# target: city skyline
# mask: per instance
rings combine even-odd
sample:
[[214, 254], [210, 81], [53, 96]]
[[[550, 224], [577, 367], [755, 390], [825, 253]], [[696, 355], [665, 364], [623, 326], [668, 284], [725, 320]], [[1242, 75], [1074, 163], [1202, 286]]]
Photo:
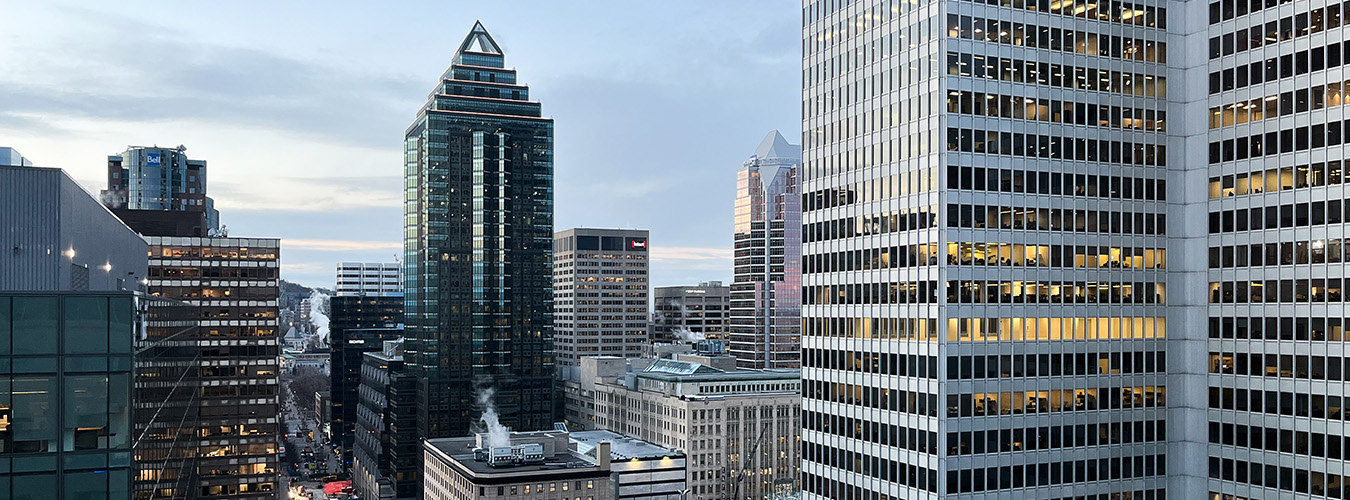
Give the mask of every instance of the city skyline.
[[[232, 234], [267, 234], [284, 238], [283, 279], [309, 286], [332, 287], [332, 268], [338, 261], [388, 261], [401, 252], [400, 138], [392, 131], [406, 126], [407, 110], [421, 104], [427, 74], [440, 71], [459, 43], [460, 33], [481, 19], [512, 57], [512, 66], [535, 68], [525, 77], [536, 97], [549, 102], [548, 115], [568, 125], [558, 129], [557, 227], [649, 228], [663, 245], [653, 249], [653, 286], [687, 285], [710, 280], [731, 281], [731, 215], [736, 169], [767, 130], [778, 129], [792, 142], [799, 142], [799, 21], [795, 11], [765, 2], [712, 9], [684, 5], [596, 8], [583, 13], [544, 7], [528, 12], [487, 5], [463, 5], [444, 30], [429, 30], [443, 21], [419, 14], [428, 6], [413, 4], [384, 8], [354, 6], [315, 14], [305, 6], [156, 6], [154, 18], [130, 18], [136, 7], [16, 5], [6, 13], [19, 26], [0, 36], [0, 134], [36, 165], [63, 168], [94, 195], [104, 185], [107, 156], [130, 145], [188, 146], [190, 156], [211, 164], [210, 189]], [[565, 27], [583, 20], [606, 28], [582, 33]], [[109, 27], [131, 23], [155, 28], [133, 32]], [[151, 72], [146, 60], [176, 61]], [[639, 18], [671, 19], [672, 23], [634, 23]], [[376, 36], [350, 36], [356, 25]], [[313, 17], [316, 22], [298, 25], [286, 20]], [[251, 181], [264, 174], [272, 180], [260, 186]], [[247, 22], [246, 38], [232, 32]]]

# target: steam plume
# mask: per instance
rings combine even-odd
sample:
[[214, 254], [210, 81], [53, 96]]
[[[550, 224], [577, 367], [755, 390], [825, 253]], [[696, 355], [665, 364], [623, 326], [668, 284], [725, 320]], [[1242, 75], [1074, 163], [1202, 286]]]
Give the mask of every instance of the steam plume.
[[328, 344], [329, 338], [329, 318], [325, 312], [328, 308], [329, 301], [329, 297], [317, 290], [313, 290], [309, 298], [310, 304], [309, 320], [315, 328], [317, 337], [321, 340], [322, 344]]
[[493, 403], [494, 388], [481, 388], [477, 397], [477, 403], [485, 409], [479, 420], [487, 427], [487, 448], [504, 447], [510, 447], [509, 431], [500, 423], [498, 414]]

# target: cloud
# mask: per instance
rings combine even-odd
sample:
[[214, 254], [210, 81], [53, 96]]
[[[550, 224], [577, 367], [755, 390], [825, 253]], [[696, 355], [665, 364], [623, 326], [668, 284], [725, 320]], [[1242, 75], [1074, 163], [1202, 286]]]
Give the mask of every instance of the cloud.
[[356, 208], [401, 208], [403, 204], [403, 194], [401, 188], [401, 177], [389, 176], [356, 176], [352, 177], [319, 177], [311, 178], [289, 177], [269, 177], [267, 182], [257, 182], [256, 178], [245, 182], [229, 181], [212, 181], [210, 192], [216, 203], [217, 208], [234, 212], [245, 211], [273, 211], [278, 210], [312, 212], [326, 212]]
[[721, 270], [731, 271], [733, 253], [730, 248], [680, 247], [670, 247], [654, 246], [651, 251], [653, 263], [686, 269], [709, 270], [723, 269]]
[[287, 238], [282, 240], [282, 249], [349, 252], [354, 251], [402, 250], [402, 243], [394, 242], [339, 240], [298, 239]]

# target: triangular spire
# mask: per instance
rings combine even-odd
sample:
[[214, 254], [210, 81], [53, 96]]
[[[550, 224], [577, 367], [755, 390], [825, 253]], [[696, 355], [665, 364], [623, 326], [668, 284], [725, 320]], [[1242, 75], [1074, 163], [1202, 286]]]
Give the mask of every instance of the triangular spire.
[[772, 130], [768, 134], [756, 149], [755, 156], [761, 159], [773, 158], [788, 159], [800, 159], [801, 155], [800, 147], [791, 144], [780, 134], [778, 130]]
[[500, 48], [480, 22], [476, 20], [475, 24], [457, 51], [461, 53], [467, 51], [502, 55], [503, 53]]

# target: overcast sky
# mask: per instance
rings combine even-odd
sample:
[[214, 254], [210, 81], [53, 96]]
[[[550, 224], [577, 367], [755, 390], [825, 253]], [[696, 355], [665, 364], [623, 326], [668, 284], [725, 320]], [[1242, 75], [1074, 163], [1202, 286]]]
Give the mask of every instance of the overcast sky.
[[332, 287], [338, 261], [392, 261], [401, 251], [401, 149], [403, 134], [476, 19], [482, 21], [556, 126], [556, 230], [580, 226], [650, 229], [653, 248], [653, 286], [678, 285], [731, 277], [731, 214], [736, 170], [772, 128], [796, 144], [800, 137], [800, 8], [798, 2], [533, 2], [46, 2], [0, 1], [0, 146], [14, 147], [37, 165], [63, 168], [94, 193], [104, 185], [106, 157], [133, 145], [187, 145], [189, 157], [208, 161], [208, 190], [232, 236], [282, 237], [283, 278], [306, 285]]

